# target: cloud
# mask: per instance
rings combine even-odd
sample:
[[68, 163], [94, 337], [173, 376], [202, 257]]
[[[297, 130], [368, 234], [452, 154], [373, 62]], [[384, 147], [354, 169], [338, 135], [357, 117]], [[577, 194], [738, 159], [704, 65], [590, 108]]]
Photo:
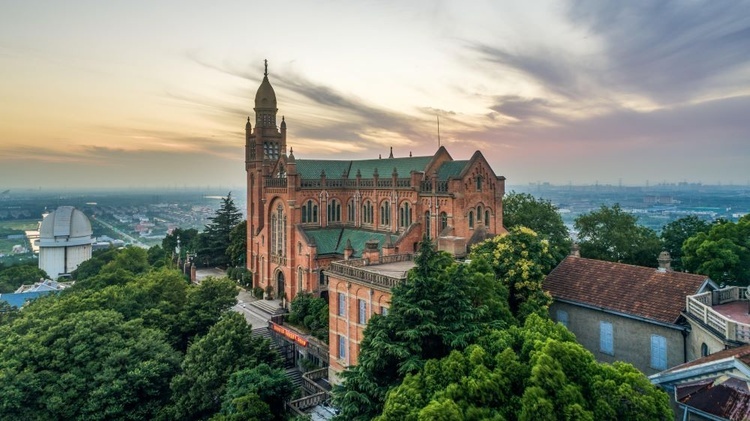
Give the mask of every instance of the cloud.
[[[750, 40], [750, 3], [743, 1], [729, 1], [725, 2], [705, 1], [684, 2], [650, 1], [604, 2], [591, 0], [572, 1], [566, 15], [573, 25], [586, 30], [603, 41], [607, 67], [602, 79], [604, 83], [636, 91], [659, 102], [676, 102], [688, 100], [720, 84], [722, 76], [748, 65], [750, 58], [746, 53]], [[744, 82], [750, 80], [745, 73]]]

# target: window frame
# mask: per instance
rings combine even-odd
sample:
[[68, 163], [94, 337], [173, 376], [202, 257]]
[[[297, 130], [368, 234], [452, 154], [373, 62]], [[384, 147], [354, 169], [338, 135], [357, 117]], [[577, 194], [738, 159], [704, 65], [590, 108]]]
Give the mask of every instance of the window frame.
[[668, 367], [668, 345], [665, 337], [660, 335], [652, 334], [650, 342], [650, 367], [657, 370], [666, 370]]
[[600, 341], [599, 348], [600, 352], [608, 355], [615, 356], [614, 347], [614, 333], [613, 324], [610, 322], [600, 321]]

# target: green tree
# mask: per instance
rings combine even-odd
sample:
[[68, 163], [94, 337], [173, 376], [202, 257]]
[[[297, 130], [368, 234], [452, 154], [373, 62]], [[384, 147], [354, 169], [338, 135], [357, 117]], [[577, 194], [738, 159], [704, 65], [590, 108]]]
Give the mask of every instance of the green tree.
[[[292, 397], [296, 391], [296, 387], [286, 375], [285, 371], [280, 368], [273, 368], [266, 364], [259, 364], [258, 366], [241, 370], [232, 374], [228, 381], [221, 409], [221, 414], [228, 415], [239, 415], [249, 409], [254, 412], [258, 411], [259, 405], [244, 405], [248, 409], [243, 410], [240, 404], [248, 401], [252, 402], [255, 395], [268, 406], [270, 419], [283, 420], [286, 414], [285, 405]], [[248, 420], [251, 414], [246, 414]], [[248, 400], [242, 400], [243, 396]]]
[[227, 254], [227, 250], [230, 246], [232, 230], [242, 221], [242, 215], [235, 205], [230, 192], [226, 197], [222, 199], [222, 204], [213, 217], [209, 218], [211, 222], [205, 226], [205, 230], [199, 236], [199, 240], [197, 244], [197, 251], [200, 260], [207, 259], [208, 265], [225, 266], [229, 264], [229, 258]]
[[455, 350], [445, 357], [427, 362], [421, 370], [406, 377], [400, 385], [389, 392], [381, 415], [377, 417], [376, 421], [437, 419], [496, 420], [668, 420], [673, 418], [667, 394], [650, 384], [647, 378], [628, 364], [620, 363], [613, 365], [596, 363], [592, 354], [576, 343], [573, 335], [562, 326], [532, 313], [523, 327], [513, 326], [505, 329], [492, 331], [478, 342], [462, 351]]
[[570, 234], [561, 217], [556, 206], [548, 200], [538, 199], [529, 194], [523, 193], [510, 192], [503, 197], [503, 222], [506, 228], [510, 229], [516, 227], [525, 226], [536, 232], [543, 238], [549, 240], [551, 252], [557, 262], [561, 261], [569, 254], [571, 247]]
[[8, 268], [0, 268], [0, 293], [11, 293], [18, 289], [21, 285], [26, 285], [33, 284], [43, 279], [49, 279], [48, 275], [34, 263], [24, 263], [6, 267]]
[[[166, 342], [163, 334], [157, 330], [145, 328], [140, 320], [125, 321], [119, 313], [109, 310], [94, 310], [68, 314], [58, 311], [56, 317], [43, 317], [35, 312], [41, 306], [31, 306], [10, 326], [0, 326], [0, 419], [150, 419], [155, 417], [169, 398], [169, 379], [177, 372], [180, 356]], [[44, 304], [54, 304], [54, 299], [48, 299]]]
[[750, 282], [750, 215], [745, 215], [736, 223], [725, 221], [717, 223], [707, 232], [700, 232], [684, 242], [682, 250], [683, 254], [682, 264], [685, 270], [706, 275], [716, 282], [745, 286]]
[[230, 233], [230, 241], [226, 251], [227, 256], [231, 265], [238, 267], [245, 267], [247, 252], [247, 221], [244, 220], [235, 226]]
[[91, 258], [81, 263], [76, 270], [72, 272], [72, 277], [77, 281], [83, 280], [98, 274], [105, 265], [114, 259], [120, 250], [114, 247], [111, 247], [106, 249], [94, 251]]
[[203, 335], [233, 306], [237, 303], [238, 288], [229, 278], [218, 278], [208, 277], [202, 281], [200, 285], [188, 290], [187, 301], [179, 317], [182, 334], [179, 349], [186, 349], [188, 342], [196, 336]]
[[549, 305], [553, 302], [551, 296], [542, 289], [542, 284], [546, 275], [550, 272], [557, 262], [550, 249], [549, 240], [541, 238], [532, 230], [524, 226], [512, 228], [508, 234], [495, 237], [475, 246], [470, 254], [471, 259], [482, 257], [489, 261], [497, 279], [508, 292], [507, 302], [512, 314], [522, 323], [529, 314], [535, 313], [547, 317]]
[[311, 332], [311, 334], [317, 338], [328, 342], [329, 322], [329, 307], [325, 300], [314, 296], [310, 293], [304, 292], [300, 292], [295, 297], [290, 306], [290, 312], [288, 316], [288, 320], [291, 324], [300, 325]]
[[[341, 410], [338, 420], [369, 420], [380, 413], [388, 391], [399, 384], [405, 376], [421, 369], [427, 360], [445, 357], [454, 349], [463, 349], [477, 339], [489, 324], [502, 325], [504, 321], [493, 320], [497, 314], [509, 314], [507, 307], [504, 312], [490, 309], [488, 303], [496, 303], [492, 297], [502, 296], [503, 292], [490, 294], [491, 298], [484, 300], [478, 295], [493, 284], [487, 281], [492, 278], [492, 272], [486, 261], [480, 259], [467, 265], [455, 263], [450, 255], [436, 251], [432, 243], [425, 238], [415, 259], [416, 266], [407, 274], [407, 280], [393, 288], [390, 310], [387, 316], [373, 316], [366, 327], [356, 366], [346, 369], [342, 375], [344, 386], [334, 391], [334, 401]], [[500, 283], [493, 283], [499, 288], [503, 288]]]
[[682, 262], [682, 246], [687, 239], [696, 235], [701, 232], [707, 232], [711, 229], [711, 224], [695, 216], [691, 215], [673, 221], [665, 225], [662, 229], [661, 234], [661, 238], [664, 250], [670, 253], [672, 260], [672, 267], [679, 271], [683, 269]]
[[188, 251], [196, 251], [196, 240], [199, 235], [198, 231], [195, 229], [186, 229], [176, 228], [162, 240], [161, 248], [162, 248], [166, 256], [171, 259], [177, 247], [179, 238], [180, 250], [180, 257], [184, 260]]
[[251, 327], [238, 312], [226, 312], [218, 322], [209, 329], [208, 333], [195, 341], [188, 349], [181, 366], [183, 372], [173, 378], [171, 383], [174, 405], [168, 410], [170, 418], [179, 419], [205, 419], [218, 412], [223, 398], [227, 390], [227, 382], [233, 373], [262, 364], [267, 364], [274, 369], [282, 366], [279, 354], [270, 348], [270, 342], [266, 339], [252, 336]]
[[637, 217], [623, 211], [618, 203], [612, 207], [602, 206], [599, 210], [581, 215], [575, 220], [575, 228], [578, 232], [581, 256], [588, 258], [651, 267], [657, 267], [657, 257], [661, 250], [661, 245], [658, 237], [654, 231], [637, 223]]

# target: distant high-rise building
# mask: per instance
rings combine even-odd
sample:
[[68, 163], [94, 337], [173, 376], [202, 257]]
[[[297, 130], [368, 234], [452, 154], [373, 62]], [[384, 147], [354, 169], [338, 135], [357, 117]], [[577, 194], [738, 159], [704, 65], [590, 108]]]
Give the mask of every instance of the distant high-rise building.
[[70, 274], [74, 270], [83, 262], [91, 258], [93, 241], [91, 224], [85, 214], [71, 206], [61, 206], [51, 213], [45, 216], [40, 226], [39, 241], [39, 267], [45, 271], [52, 279], [57, 279], [62, 276]]

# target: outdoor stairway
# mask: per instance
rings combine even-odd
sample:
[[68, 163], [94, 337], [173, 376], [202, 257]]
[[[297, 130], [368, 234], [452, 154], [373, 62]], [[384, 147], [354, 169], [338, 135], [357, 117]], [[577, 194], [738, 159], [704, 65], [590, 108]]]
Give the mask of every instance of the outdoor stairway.
[[299, 369], [295, 368], [287, 368], [286, 371], [286, 377], [289, 378], [294, 385], [296, 389], [301, 389], [303, 380], [302, 379], [302, 374]]
[[270, 315], [273, 315], [282, 313], [286, 311], [279, 306], [279, 301], [275, 300], [265, 300], [259, 299], [261, 300], [250, 301], [248, 304]]

